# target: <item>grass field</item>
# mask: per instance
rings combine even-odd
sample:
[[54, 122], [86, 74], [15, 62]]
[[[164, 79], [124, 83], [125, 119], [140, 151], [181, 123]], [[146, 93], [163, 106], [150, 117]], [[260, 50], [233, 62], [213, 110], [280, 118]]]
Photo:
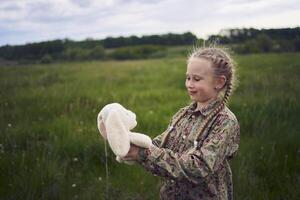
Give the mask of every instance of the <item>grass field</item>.
[[[96, 126], [96, 117], [100, 109], [105, 105], [112, 102], [118, 102], [136, 113], [138, 124], [135, 131], [146, 133], [152, 137], [162, 132], [166, 127], [171, 116], [190, 101], [184, 87], [185, 71], [185, 58], [174, 58], [133, 61], [80, 62], [72, 63], [8, 67], [0, 67], [0, 188], [0, 199], [105, 199], [106, 184], [109, 188], [108, 199], [158, 199], [160, 179], [151, 175], [139, 166], [129, 166], [115, 162], [112, 152], [108, 152], [109, 182], [105, 181], [105, 168], [104, 143], [101, 139]], [[291, 54], [272, 54], [236, 56], [240, 83], [238, 88], [232, 97], [229, 106], [236, 115], [241, 125], [241, 140], [239, 154], [231, 164], [234, 176], [234, 191], [235, 199], [260, 199], [269, 200], [300, 199], [300, 136], [299, 113], [300, 109], [299, 96], [300, 52]]]

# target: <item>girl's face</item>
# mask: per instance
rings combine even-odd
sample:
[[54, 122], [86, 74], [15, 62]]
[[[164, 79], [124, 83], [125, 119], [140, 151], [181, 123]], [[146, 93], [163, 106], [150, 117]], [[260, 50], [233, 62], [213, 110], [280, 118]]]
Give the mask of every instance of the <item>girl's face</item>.
[[214, 75], [214, 72], [212, 66], [212, 62], [206, 59], [200, 58], [192, 58], [188, 64], [187, 67], [186, 78], [185, 85], [192, 100], [197, 101], [201, 105], [205, 105], [207, 104], [218, 96], [218, 92], [215, 88], [219, 86], [216, 79]]

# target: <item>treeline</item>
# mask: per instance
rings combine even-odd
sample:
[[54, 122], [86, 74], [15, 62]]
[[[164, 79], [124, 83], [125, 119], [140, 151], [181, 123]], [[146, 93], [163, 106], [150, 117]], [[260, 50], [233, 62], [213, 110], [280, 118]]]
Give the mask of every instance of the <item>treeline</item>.
[[107, 48], [114, 48], [127, 46], [148, 45], [161, 45], [165, 46], [184, 45], [189, 45], [194, 43], [197, 39], [197, 37], [193, 34], [189, 32], [185, 32], [187, 33], [179, 34], [172, 34], [172, 33], [161, 35], [154, 35], [138, 37], [137, 36], [123, 37], [116, 37], [118, 38], [109, 37], [101, 41], [104, 47]]
[[[173, 33], [159, 35], [120, 37], [108, 37], [102, 40], [87, 39], [83, 41], [74, 41], [67, 39], [41, 42], [15, 46], [7, 45], [0, 47], [0, 61], [36, 62], [49, 63], [55, 61], [70, 61], [96, 59], [116, 59], [120, 60], [127, 59], [140, 59], [165, 57], [170, 46], [191, 45], [196, 44], [201, 45], [204, 39], [198, 38], [193, 34], [188, 32], [181, 34], [171, 34]], [[291, 52], [300, 51], [300, 27], [295, 28], [275, 29], [230, 29], [221, 31], [218, 35], [211, 35], [206, 43], [215, 43], [229, 46], [237, 53], [243, 54], [248, 53], [273, 52]]]
[[114, 38], [110, 37], [100, 40], [87, 39], [83, 41], [78, 42], [67, 39], [42, 42], [23, 45], [13, 46], [7, 45], [0, 47], [0, 58], [7, 60], [39, 61], [43, 63], [48, 63], [57, 60], [63, 60], [67, 61], [72, 60], [101, 59], [139, 59], [165, 56], [163, 53], [167, 46], [178, 45], [192, 45], [197, 39], [197, 37], [191, 33], [187, 32], [182, 34], [172, 34], [172, 33], [160, 35], [154, 35], [138, 37], [137, 36], [123, 37], [118, 37]]
[[212, 35], [207, 39], [210, 41], [218, 41], [220, 44], [229, 45], [232, 47], [235, 52], [243, 54], [248, 53], [274, 52], [291, 52], [300, 51], [300, 27], [295, 28], [273, 29], [262, 29], [260, 30], [252, 28], [246, 29], [232, 29], [224, 30], [218, 35]]

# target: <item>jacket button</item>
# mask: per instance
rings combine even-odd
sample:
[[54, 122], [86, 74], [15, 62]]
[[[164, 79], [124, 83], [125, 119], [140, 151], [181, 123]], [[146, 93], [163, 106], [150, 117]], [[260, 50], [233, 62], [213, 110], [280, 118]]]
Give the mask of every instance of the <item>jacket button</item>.
[[194, 144], [195, 149], [196, 148], [198, 144], [198, 143], [195, 139]]

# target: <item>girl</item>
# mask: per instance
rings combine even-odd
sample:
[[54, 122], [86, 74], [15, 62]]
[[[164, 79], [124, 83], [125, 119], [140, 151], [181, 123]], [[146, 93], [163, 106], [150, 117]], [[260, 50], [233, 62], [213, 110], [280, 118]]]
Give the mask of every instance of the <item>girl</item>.
[[232, 159], [238, 150], [239, 142], [239, 124], [234, 114], [227, 108], [226, 104], [233, 91], [235, 76], [235, 70], [233, 62], [229, 55], [223, 50], [219, 48], [201, 48], [195, 50], [188, 58], [185, 84], [188, 92], [193, 102], [189, 105], [181, 109], [173, 116], [168, 128], [165, 132], [153, 139], [153, 144], [149, 149], [145, 149], [132, 145], [128, 154], [124, 159], [129, 160], [136, 160], [149, 171], [154, 174], [164, 178], [164, 183], [160, 191], [160, 199], [176, 200], [205, 199], [213, 200], [216, 199], [228, 200], [233, 199], [232, 173], [228, 160]]

